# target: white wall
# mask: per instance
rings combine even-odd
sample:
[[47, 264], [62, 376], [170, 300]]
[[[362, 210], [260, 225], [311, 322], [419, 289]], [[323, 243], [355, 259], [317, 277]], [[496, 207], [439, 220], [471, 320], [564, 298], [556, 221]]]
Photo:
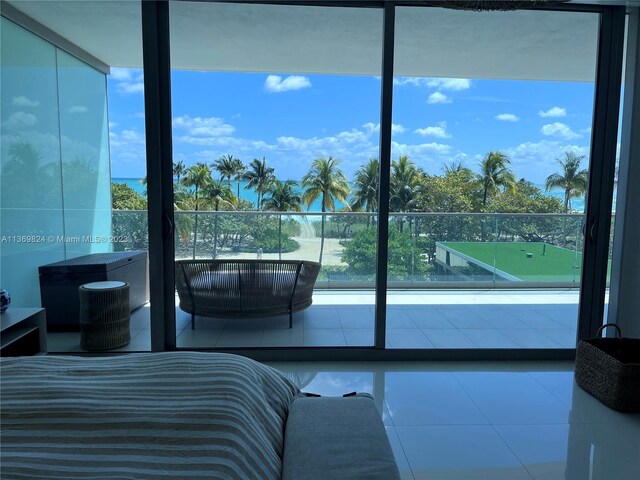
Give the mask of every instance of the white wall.
[[621, 148], [619, 171], [618, 195], [616, 207], [612, 271], [609, 304], [608, 321], [617, 323], [622, 329], [624, 336], [636, 337], [640, 338], [640, 41], [638, 37], [640, 28], [639, 9], [633, 8], [629, 17], [627, 48], [627, 59], [623, 109]]

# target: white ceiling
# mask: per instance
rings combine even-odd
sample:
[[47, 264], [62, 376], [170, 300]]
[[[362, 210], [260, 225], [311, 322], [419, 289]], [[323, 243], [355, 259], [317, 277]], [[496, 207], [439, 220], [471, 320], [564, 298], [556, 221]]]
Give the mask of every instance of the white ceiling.
[[[171, 19], [172, 67], [177, 69], [239, 71], [282, 73], [380, 75], [383, 12], [378, 9], [215, 3], [173, 1], [170, 7]], [[531, 79], [537, 80], [594, 81], [597, 40], [598, 15], [585, 13], [531, 11], [475, 13], [434, 8], [398, 7], [396, 17], [396, 76]], [[140, 3], [136, 1], [13, 1], [9, 2], [16, 8], [82, 48], [112, 67], [142, 67]]]

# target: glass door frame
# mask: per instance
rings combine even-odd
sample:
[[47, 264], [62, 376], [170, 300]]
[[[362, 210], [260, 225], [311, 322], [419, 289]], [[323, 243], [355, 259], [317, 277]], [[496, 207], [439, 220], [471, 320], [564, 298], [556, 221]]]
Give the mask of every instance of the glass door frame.
[[[152, 351], [179, 350], [176, 345], [174, 228], [172, 150], [171, 81], [169, 20], [169, 0], [159, 0], [151, 2], [141, 1], [142, 17], [149, 214], [149, 242]], [[587, 12], [599, 15], [598, 50], [589, 170], [590, 176], [586, 218], [585, 240], [578, 321], [578, 340], [594, 336], [604, 310], [608, 247], [615, 165], [616, 144], [622, 75], [622, 61], [624, 44], [625, 6], [563, 4], [556, 6], [547, 6], [541, 10]], [[576, 349], [412, 349], [400, 350], [386, 349], [386, 310], [392, 117], [393, 97], [395, 7], [402, 6], [429, 8], [409, 1], [394, 1], [347, 2], [335, 1], [269, 1], [270, 4], [340, 7], [380, 8], [384, 12], [383, 29], [379, 153], [380, 158], [374, 345], [363, 347], [302, 347], [210, 349], [247, 355], [260, 360], [423, 360], [427, 359], [454, 360], [492, 359], [496, 360], [573, 359]], [[229, 3], [252, 3], [240, 0]]]

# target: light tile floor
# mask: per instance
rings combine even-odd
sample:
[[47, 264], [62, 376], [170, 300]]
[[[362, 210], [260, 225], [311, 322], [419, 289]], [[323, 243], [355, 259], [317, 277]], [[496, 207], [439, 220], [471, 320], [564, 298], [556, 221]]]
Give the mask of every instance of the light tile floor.
[[528, 363], [439, 363], [433, 362], [299, 363], [274, 363], [270, 364], [283, 371], [305, 391], [331, 396], [357, 391], [372, 393], [382, 417], [403, 479], [508, 480], [637, 480], [640, 476], [640, 414], [624, 414], [613, 411], [580, 389], [573, 380], [573, 364], [564, 362]]
[[[573, 290], [553, 291], [473, 291], [393, 291], [388, 295], [387, 324], [387, 348], [571, 348], [575, 346], [578, 299], [578, 292]], [[190, 315], [176, 308], [178, 346], [195, 348], [212, 347], [341, 346], [365, 346], [374, 344], [374, 292], [330, 291], [317, 291], [314, 295], [314, 304], [307, 310], [294, 314], [293, 328], [288, 329], [288, 316], [267, 318], [230, 320], [197, 317], [195, 330], [191, 329]], [[118, 351], [145, 351], [150, 349], [149, 306], [145, 305], [132, 314], [131, 322], [132, 342]], [[53, 352], [81, 351], [79, 333], [49, 333], [49, 350]]]

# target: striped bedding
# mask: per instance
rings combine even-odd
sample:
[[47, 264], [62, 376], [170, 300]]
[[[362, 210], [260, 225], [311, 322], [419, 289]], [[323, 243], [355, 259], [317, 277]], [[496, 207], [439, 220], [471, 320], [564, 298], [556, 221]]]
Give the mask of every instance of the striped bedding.
[[74, 357], [52, 356], [5, 358], [1, 360], [1, 479], [243, 479], [280, 479], [282, 468], [284, 426], [289, 406], [298, 388], [276, 370], [240, 356], [209, 353], [172, 352], [103, 357]]

